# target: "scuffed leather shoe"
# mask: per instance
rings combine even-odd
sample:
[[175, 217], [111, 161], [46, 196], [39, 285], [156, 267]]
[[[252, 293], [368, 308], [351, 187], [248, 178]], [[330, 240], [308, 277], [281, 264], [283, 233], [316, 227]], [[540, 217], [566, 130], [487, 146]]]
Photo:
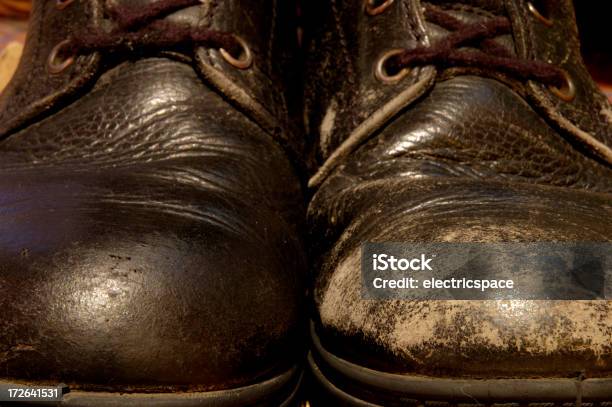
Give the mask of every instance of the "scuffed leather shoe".
[[0, 102], [0, 386], [67, 383], [71, 391], [64, 399], [64, 405], [95, 406], [194, 405], [280, 405], [291, 401], [297, 386], [303, 338], [301, 316], [305, 262], [300, 235], [303, 214], [300, 182], [288, 154], [301, 149], [289, 123], [286, 89], [293, 38], [291, 2], [247, 1], [202, 2], [196, 1], [45, 1], [35, 1], [30, 31], [20, 67]]
[[306, 108], [309, 133], [318, 140], [319, 170], [310, 181], [316, 192], [308, 210], [318, 270], [314, 294], [317, 314], [312, 329], [314, 345], [310, 363], [324, 402], [355, 406], [425, 404], [553, 403], [609, 403], [612, 399], [612, 305], [605, 301], [368, 301], [361, 297], [360, 247], [363, 242], [465, 242], [612, 241], [612, 109], [590, 78], [581, 61], [571, 1], [529, 2], [518, 0], [415, 1], [411, 0], [357, 1], [308, 2], [306, 34], [310, 39]]

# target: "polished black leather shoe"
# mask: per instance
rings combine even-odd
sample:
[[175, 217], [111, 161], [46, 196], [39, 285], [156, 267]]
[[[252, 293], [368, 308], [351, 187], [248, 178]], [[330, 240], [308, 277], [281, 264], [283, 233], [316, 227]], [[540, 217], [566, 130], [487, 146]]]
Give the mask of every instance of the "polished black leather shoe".
[[299, 365], [304, 339], [302, 318], [305, 260], [300, 235], [304, 207], [295, 159], [301, 148], [290, 123], [292, 55], [296, 36], [291, 2], [255, 1], [45, 1], [36, 1], [22, 63], [0, 102], [0, 390], [22, 386], [66, 384], [70, 390], [61, 405], [96, 406], [202, 406], [287, 405], [292, 402], [300, 379]]
[[321, 405], [371, 406], [488, 404], [521, 405], [533, 403], [603, 406], [612, 402], [612, 303], [604, 301], [379, 301], [362, 299], [360, 248], [363, 242], [608, 242], [612, 241], [612, 110], [582, 65], [571, 1], [478, 0], [444, 1], [391, 0], [309, 1], [305, 12], [309, 65], [306, 83], [306, 116], [308, 133], [317, 140], [319, 168], [310, 183], [315, 195], [308, 209], [317, 273], [314, 291], [316, 313], [312, 328], [313, 349], [309, 361], [319, 391], [312, 398]]

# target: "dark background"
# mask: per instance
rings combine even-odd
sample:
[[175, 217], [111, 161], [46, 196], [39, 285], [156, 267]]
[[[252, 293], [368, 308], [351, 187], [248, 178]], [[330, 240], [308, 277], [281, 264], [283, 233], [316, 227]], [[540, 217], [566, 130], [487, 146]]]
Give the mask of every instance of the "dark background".
[[612, 37], [610, 28], [612, 25], [612, 15], [606, 6], [612, 4], [608, 0], [604, 1], [588, 0], [575, 0], [575, 5], [578, 24], [582, 40], [582, 52], [585, 60], [592, 74], [596, 80], [604, 85], [612, 87]]

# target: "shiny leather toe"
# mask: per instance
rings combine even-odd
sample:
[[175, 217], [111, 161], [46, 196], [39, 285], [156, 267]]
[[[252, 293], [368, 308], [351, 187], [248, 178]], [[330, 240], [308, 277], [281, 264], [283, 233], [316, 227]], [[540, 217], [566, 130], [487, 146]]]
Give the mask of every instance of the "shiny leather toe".
[[121, 65], [101, 77], [94, 90], [58, 113], [6, 139], [0, 145], [0, 310], [0, 376], [6, 380], [66, 382], [73, 388], [160, 391], [170, 389], [213, 390], [252, 384], [292, 367], [301, 351], [301, 318], [305, 261], [300, 243], [301, 203], [300, 183], [282, 148], [256, 125], [203, 84], [189, 65], [166, 59], [154, 58]]

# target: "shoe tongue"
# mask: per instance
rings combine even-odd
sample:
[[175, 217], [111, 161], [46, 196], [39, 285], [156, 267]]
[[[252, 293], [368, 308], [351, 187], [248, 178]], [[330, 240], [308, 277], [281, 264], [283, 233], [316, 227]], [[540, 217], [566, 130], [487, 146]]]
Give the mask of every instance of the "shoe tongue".
[[[477, 23], [495, 17], [508, 17], [504, 0], [463, 0], [450, 3], [446, 0], [429, 0], [422, 3], [434, 5], [443, 10], [451, 16], [467, 24]], [[434, 24], [432, 24], [426, 19], [425, 23], [428, 29], [430, 40], [434, 43], [444, 39], [450, 32]], [[516, 52], [514, 41], [512, 35], [508, 34], [499, 36], [493, 39], [512, 53]]]
[[[210, 1], [202, 1], [199, 4], [187, 7], [176, 7], [176, 11], [168, 14], [166, 18], [175, 22], [192, 25], [198, 25], [208, 14]], [[134, 14], [142, 13], [146, 9], [159, 9], [171, 2], [167, 0], [106, 0], [106, 6], [108, 10], [122, 10]], [[181, 2], [175, 1], [175, 5]], [[185, 0], [184, 4], [189, 3]]]

